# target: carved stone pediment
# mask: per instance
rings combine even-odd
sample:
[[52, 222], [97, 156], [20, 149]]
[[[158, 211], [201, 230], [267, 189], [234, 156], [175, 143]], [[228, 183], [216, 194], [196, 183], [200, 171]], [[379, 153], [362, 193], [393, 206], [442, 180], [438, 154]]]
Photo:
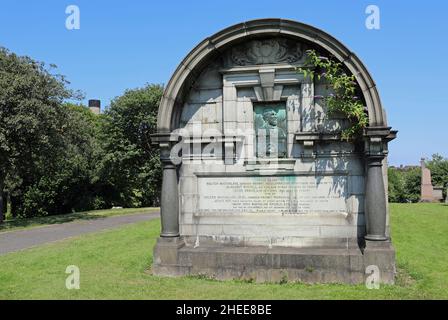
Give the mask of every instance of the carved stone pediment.
[[234, 47], [227, 51], [226, 55], [227, 65], [229, 66], [241, 66], [267, 64], [274, 64], [281, 63], [296, 64], [301, 62], [304, 58], [305, 47], [300, 43], [286, 39], [278, 38], [273, 39], [253, 40], [248, 42]]

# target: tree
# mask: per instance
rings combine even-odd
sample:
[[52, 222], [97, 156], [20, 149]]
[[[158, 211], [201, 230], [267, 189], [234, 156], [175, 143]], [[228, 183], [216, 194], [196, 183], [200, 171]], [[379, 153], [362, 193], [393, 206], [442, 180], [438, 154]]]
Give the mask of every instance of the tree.
[[60, 133], [61, 144], [54, 147], [55, 151], [50, 161], [40, 162], [35, 163], [37, 168], [34, 178], [31, 184], [22, 189], [20, 204], [15, 208], [15, 213], [23, 217], [52, 215], [76, 211], [82, 211], [102, 207], [95, 202], [97, 195], [95, 188], [94, 175], [97, 161], [98, 147], [99, 117], [91, 112], [86, 107], [70, 104], [64, 104], [61, 121], [62, 129]]
[[27, 57], [20, 57], [2, 48], [0, 54], [0, 223], [4, 216], [4, 190], [9, 196], [13, 215], [24, 217], [56, 214], [109, 207], [113, 205], [136, 206], [158, 205], [161, 180], [161, 168], [157, 149], [150, 144], [150, 134], [155, 132], [158, 106], [162, 93], [162, 85], [150, 85], [134, 90], [127, 90], [124, 95], [113, 100], [110, 108], [104, 115], [94, 115], [86, 107], [63, 102], [68, 98], [77, 98], [81, 96], [66, 88], [67, 83], [63, 76], [51, 73], [52, 67], [46, 68], [44, 64]]
[[420, 198], [421, 188], [421, 169], [418, 167], [407, 170], [404, 173], [404, 202], [413, 202], [411, 203], [419, 202]]
[[398, 170], [394, 168], [388, 168], [388, 190], [389, 202], [397, 202], [395, 203], [405, 202], [404, 189], [404, 183], [403, 174]]
[[146, 85], [145, 87], [126, 91], [123, 95], [114, 99], [111, 103], [110, 107], [105, 113], [102, 124], [101, 137], [103, 154], [99, 163], [98, 172], [99, 179], [105, 183], [108, 190], [108, 200], [114, 205], [133, 207], [138, 206], [151, 206], [159, 204], [161, 180], [161, 167], [157, 147], [151, 145], [150, 133], [156, 133], [156, 127], [158, 107], [163, 91], [162, 85]]
[[448, 187], [448, 160], [439, 154], [434, 154], [431, 160], [426, 162], [427, 166], [431, 171], [432, 182], [434, 186], [440, 186], [444, 187], [444, 196], [446, 196], [446, 187]]
[[413, 202], [418, 202], [420, 199], [420, 194], [421, 172], [420, 168], [416, 167], [410, 169], [402, 170], [394, 168], [388, 168], [388, 185], [389, 201], [392, 202], [404, 203]]
[[[26, 185], [31, 183], [37, 168], [36, 163], [45, 161], [55, 154], [54, 147], [60, 143], [61, 119], [63, 108], [61, 104], [64, 99], [74, 97], [74, 93], [66, 88], [67, 83], [63, 77], [50, 72], [43, 63], [37, 62], [28, 57], [20, 57], [4, 48], [0, 48], [0, 194], [5, 190], [5, 183], [8, 179], [13, 180], [18, 184]], [[0, 222], [4, 220], [3, 203], [4, 199], [0, 196]]]

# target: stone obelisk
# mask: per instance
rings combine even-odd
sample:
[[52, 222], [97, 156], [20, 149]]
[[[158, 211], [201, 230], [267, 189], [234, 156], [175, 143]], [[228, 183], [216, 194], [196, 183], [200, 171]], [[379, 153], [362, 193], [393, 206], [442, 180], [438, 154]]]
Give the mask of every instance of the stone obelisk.
[[426, 167], [424, 158], [422, 158], [421, 161], [421, 196], [420, 201], [423, 202], [432, 202], [434, 201], [433, 188], [431, 177], [431, 173], [429, 169], [427, 168]]

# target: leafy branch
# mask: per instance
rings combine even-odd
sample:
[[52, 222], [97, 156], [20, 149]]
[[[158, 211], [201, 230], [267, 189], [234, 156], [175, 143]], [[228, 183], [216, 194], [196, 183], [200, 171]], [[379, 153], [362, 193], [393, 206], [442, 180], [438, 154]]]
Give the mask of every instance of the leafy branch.
[[341, 63], [333, 59], [325, 57], [319, 56], [315, 50], [308, 50], [304, 67], [297, 68], [297, 71], [304, 74], [305, 78], [310, 77], [312, 81], [316, 78], [319, 80], [324, 79], [329, 83], [334, 93], [324, 97], [321, 97], [324, 101], [328, 108], [328, 115], [330, 116], [336, 113], [341, 113], [350, 121], [351, 125], [343, 130], [342, 129], [341, 136], [342, 140], [349, 140], [361, 133], [364, 128], [368, 125], [368, 118], [363, 104], [356, 95], [358, 86], [354, 75], [349, 75], [345, 72]]

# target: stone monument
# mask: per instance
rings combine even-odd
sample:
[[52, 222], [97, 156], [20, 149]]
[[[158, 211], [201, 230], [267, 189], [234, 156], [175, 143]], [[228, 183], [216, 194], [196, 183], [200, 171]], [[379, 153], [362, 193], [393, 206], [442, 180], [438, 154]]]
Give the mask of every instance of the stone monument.
[[424, 157], [421, 160], [421, 195], [420, 202], [439, 202], [443, 200], [443, 187], [433, 186], [432, 183], [431, 171], [426, 166]]
[[[152, 135], [153, 143], [160, 145], [163, 176], [161, 203], [161, 233], [154, 249], [153, 274], [170, 276], [203, 275], [219, 279], [252, 279], [258, 281], [285, 281], [363, 283], [370, 270], [378, 270], [381, 283], [394, 283], [395, 255], [389, 236], [387, 192], [387, 144], [397, 135], [388, 125], [375, 84], [361, 61], [341, 43], [321, 30], [293, 21], [278, 19], [263, 19], [241, 23], [223, 30], [206, 39], [193, 49], [180, 64], [166, 87], [159, 109], [157, 134]], [[369, 125], [358, 140], [342, 142], [340, 133], [349, 121], [341, 117], [326, 117], [326, 106], [316, 96], [328, 94], [328, 85], [322, 81], [305, 76], [296, 70], [305, 63], [307, 49], [313, 49], [335, 57], [355, 76], [361, 90], [369, 119]]]
[[423, 202], [430, 202], [434, 201], [433, 192], [433, 188], [430, 169], [426, 168], [424, 157], [421, 160], [421, 196], [420, 201]]

